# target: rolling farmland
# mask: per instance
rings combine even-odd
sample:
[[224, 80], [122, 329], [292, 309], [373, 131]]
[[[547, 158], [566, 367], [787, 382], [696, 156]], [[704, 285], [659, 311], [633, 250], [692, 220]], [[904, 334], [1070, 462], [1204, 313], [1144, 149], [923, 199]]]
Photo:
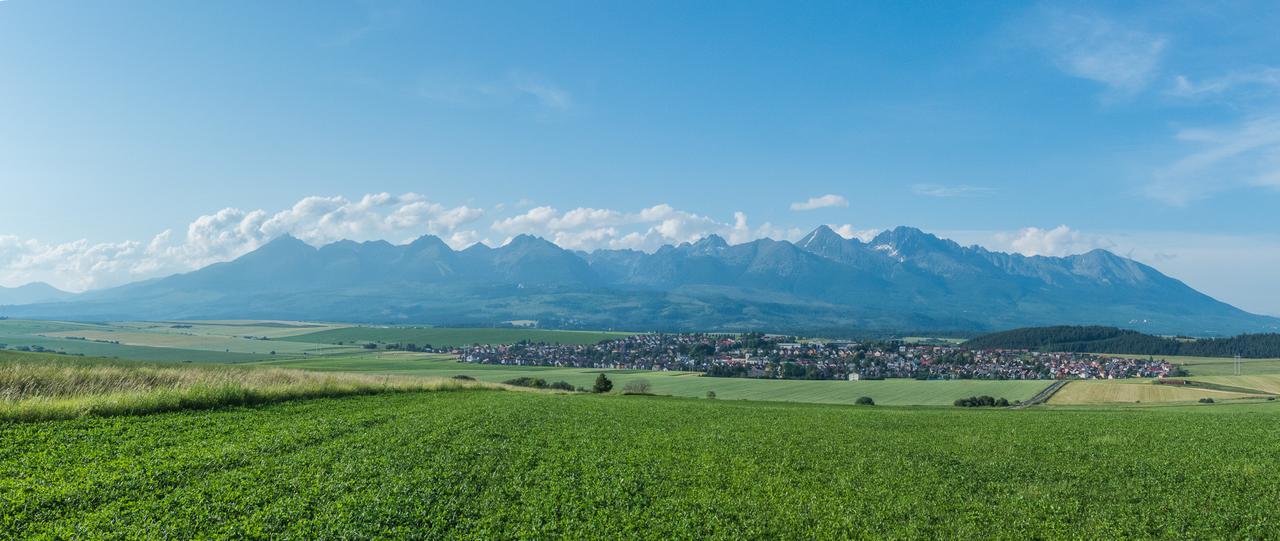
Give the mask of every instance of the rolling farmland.
[[[526, 375], [588, 388], [600, 370], [457, 363], [449, 356], [363, 350], [360, 343], [411, 343], [441, 347], [479, 343], [513, 343], [522, 340], [582, 344], [619, 337], [624, 333], [530, 329], [393, 327], [379, 327], [291, 321], [182, 321], [85, 323], [0, 320], [0, 344], [45, 348], [72, 354], [165, 362], [250, 363], [289, 368], [372, 374], [441, 377], [468, 375], [487, 382], [500, 382]], [[923, 381], [896, 379], [853, 382], [700, 377], [697, 373], [609, 370], [609, 375], [620, 387], [639, 378], [649, 382], [655, 394], [701, 398], [711, 391], [721, 399], [851, 404], [859, 397], [867, 396], [884, 405], [949, 405], [958, 398], [985, 395], [1025, 401], [1050, 383], [1044, 380], [983, 380]], [[1245, 360], [1241, 363], [1243, 376], [1234, 376], [1234, 359], [1180, 357], [1168, 359], [1181, 364], [1195, 380], [1256, 391], [1250, 392], [1160, 387], [1138, 380], [1072, 382], [1049, 402], [1055, 405], [1193, 403], [1202, 397], [1231, 400], [1280, 391], [1280, 359]]]
[[858, 397], [869, 396], [881, 405], [951, 405], [956, 399], [983, 394], [1007, 398], [1011, 401], [1028, 399], [1051, 383], [1043, 380], [1016, 381], [972, 380], [942, 381], [920, 381], [904, 379], [853, 382], [829, 380], [818, 381], [704, 377], [697, 373], [573, 368], [550, 368], [459, 363], [446, 356], [423, 356], [400, 353], [390, 353], [376, 356], [336, 357], [272, 361], [264, 363], [273, 366], [319, 370], [331, 370], [381, 374], [440, 376], [468, 375], [483, 381], [500, 382], [522, 376], [540, 377], [550, 381], [564, 380], [576, 386], [589, 387], [602, 370], [620, 387], [633, 380], [644, 379], [651, 383], [654, 394], [702, 398], [710, 390], [721, 400], [790, 401], [837, 404], [852, 404]]

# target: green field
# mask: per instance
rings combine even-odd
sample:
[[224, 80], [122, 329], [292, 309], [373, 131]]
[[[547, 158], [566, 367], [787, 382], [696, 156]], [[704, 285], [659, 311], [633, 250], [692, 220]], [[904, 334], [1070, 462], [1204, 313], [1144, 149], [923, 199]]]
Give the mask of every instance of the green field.
[[334, 329], [290, 336], [282, 339], [294, 341], [336, 345], [339, 341], [345, 344], [374, 342], [379, 343], [411, 343], [421, 345], [429, 344], [434, 347], [451, 347], [478, 344], [510, 344], [524, 341], [569, 344], [592, 344], [611, 339], [621, 338], [634, 334], [596, 331], [574, 331], [504, 328], [465, 328], [391, 327], [358, 326]]
[[510, 366], [460, 363], [445, 356], [427, 356], [399, 353], [387, 353], [373, 356], [334, 357], [268, 361], [264, 365], [312, 370], [329, 370], [379, 374], [438, 376], [468, 375], [484, 381], [499, 382], [522, 376], [538, 377], [551, 381], [566, 381], [576, 386], [588, 387], [603, 370], [618, 388], [635, 379], [648, 380], [655, 394], [690, 397], [704, 397], [708, 391], [714, 391], [719, 399], [766, 401], [788, 401], [839, 404], [852, 404], [858, 397], [869, 396], [881, 405], [951, 405], [956, 399], [985, 394], [1015, 400], [1026, 400], [1049, 385], [1049, 381], [1002, 381], [984, 380], [920, 381], [905, 379], [853, 382], [829, 380], [777, 380], [704, 377], [697, 373]]
[[1142, 410], [979, 410], [832, 406], [645, 397], [558, 395], [489, 391], [456, 391], [313, 400], [268, 406], [133, 417], [0, 425], [1, 531], [11, 538], [210, 538], [442, 538], [949, 538], [1274, 538], [1280, 535], [1280, 430], [1280, 408], [1273, 404]]

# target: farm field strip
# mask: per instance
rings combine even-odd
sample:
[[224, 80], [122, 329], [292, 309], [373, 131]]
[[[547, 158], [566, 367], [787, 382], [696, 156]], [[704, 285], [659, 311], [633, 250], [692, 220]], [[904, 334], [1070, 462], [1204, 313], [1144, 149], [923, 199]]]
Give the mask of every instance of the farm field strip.
[[1280, 394], [1280, 374], [1275, 374], [1267, 375], [1218, 376], [1193, 377], [1189, 379], [1211, 383], [1253, 389], [1269, 393]]
[[459, 391], [314, 400], [251, 408], [21, 424], [0, 424], [0, 494], [7, 495], [0, 529], [15, 537], [147, 537], [159, 530], [178, 538], [239, 537], [346, 538], [396, 537], [793, 538], [1025, 538], [1215, 538], [1271, 538], [1280, 536], [1280, 433], [1272, 429], [1280, 415], [1273, 403], [1157, 410], [964, 410], [956, 408], [891, 408], [476, 391]]
[[193, 331], [203, 335], [224, 336], [239, 336], [248, 335], [278, 338], [327, 330], [344, 328], [352, 325], [311, 322], [286, 321], [232, 320], [209, 320], [187, 321], [178, 320], [174, 321], [140, 321], [112, 322], [111, 326], [150, 331], [171, 329]]
[[373, 342], [380, 343], [413, 343], [421, 346], [428, 344], [434, 347], [449, 347], [476, 344], [511, 344], [522, 340], [571, 344], [592, 344], [611, 339], [634, 335], [634, 333], [503, 328], [454, 328], [353, 326], [285, 337], [281, 339], [303, 342], [330, 344], [341, 342], [345, 344]]
[[227, 336], [199, 334], [185, 330], [174, 329], [170, 330], [141, 331], [121, 330], [83, 331], [67, 331], [45, 334], [46, 337], [68, 339], [82, 338], [92, 341], [96, 340], [117, 341], [124, 345], [214, 351], [224, 351], [262, 355], [274, 351], [280, 354], [300, 354], [304, 352], [335, 351], [355, 352], [359, 348], [288, 341], [276, 339], [264, 340], [245, 338], [241, 336]]
[[[1234, 375], [1235, 367], [1235, 358], [1179, 356], [1154, 356], [1155, 358], [1166, 360], [1172, 363], [1179, 364], [1193, 376], [1217, 376]], [[1241, 365], [1242, 375], [1273, 374], [1280, 374], [1280, 359], [1241, 359]], [[1143, 355], [1100, 354], [1113, 357], [1145, 359], [1153, 356]]]
[[1260, 399], [1263, 395], [1172, 385], [1157, 385], [1148, 380], [1080, 380], [1070, 382], [1050, 398], [1048, 405], [1088, 405], [1150, 403], [1168, 403], [1181, 402], [1194, 403], [1203, 397], [1218, 400]]
[[[322, 344], [309, 344], [290, 341], [249, 339], [244, 336], [267, 336], [274, 327], [219, 327], [211, 325], [176, 323], [135, 322], [113, 323], [83, 323], [46, 321], [0, 320], [0, 342], [11, 349], [21, 347], [37, 347], [79, 355], [126, 358], [135, 360], [238, 363], [271, 358], [271, 350], [282, 356], [310, 354], [319, 355], [357, 351], [357, 348]], [[203, 331], [210, 328], [224, 333], [233, 328], [236, 334], [207, 334]], [[303, 330], [314, 330], [315, 325]]]

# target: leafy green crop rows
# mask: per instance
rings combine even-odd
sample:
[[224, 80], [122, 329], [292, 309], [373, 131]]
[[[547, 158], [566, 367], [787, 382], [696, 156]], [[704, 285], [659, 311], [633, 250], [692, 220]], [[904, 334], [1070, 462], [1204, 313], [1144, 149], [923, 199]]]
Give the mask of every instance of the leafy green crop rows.
[[1280, 536], [1280, 430], [1280, 408], [1265, 405], [1129, 411], [907, 409], [476, 391], [315, 400], [256, 408], [23, 424], [0, 424], [0, 531], [11, 537], [288, 537], [653, 538], [1065, 538], [1189, 537], [1272, 538]]

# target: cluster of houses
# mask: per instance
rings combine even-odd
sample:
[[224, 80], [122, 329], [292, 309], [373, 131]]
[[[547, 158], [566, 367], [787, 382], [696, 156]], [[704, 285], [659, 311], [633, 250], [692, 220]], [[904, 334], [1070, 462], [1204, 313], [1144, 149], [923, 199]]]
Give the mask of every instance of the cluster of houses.
[[702, 372], [711, 376], [792, 379], [827, 379], [858, 380], [891, 378], [1020, 380], [1031, 379], [1106, 379], [1163, 377], [1174, 373], [1178, 367], [1162, 360], [1122, 358], [1084, 353], [1047, 353], [1018, 350], [972, 350], [957, 346], [910, 344], [894, 341], [872, 341], [860, 342], [798, 339], [794, 337], [757, 334], [727, 335], [697, 334], [645, 334], [588, 345], [522, 343], [511, 345], [477, 345], [453, 350], [462, 362], [507, 365]]

